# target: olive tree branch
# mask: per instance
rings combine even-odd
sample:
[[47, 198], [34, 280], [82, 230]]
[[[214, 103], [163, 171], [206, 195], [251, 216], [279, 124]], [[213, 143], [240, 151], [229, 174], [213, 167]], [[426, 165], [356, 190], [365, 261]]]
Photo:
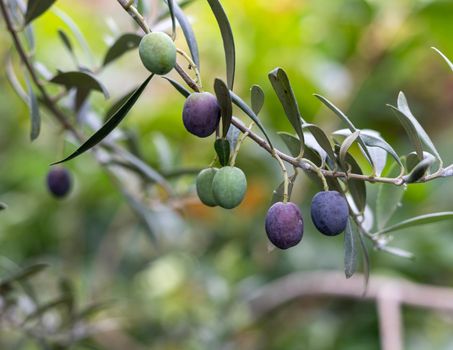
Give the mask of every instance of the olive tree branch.
[[[270, 146], [267, 142], [244, 125], [238, 117], [232, 117], [232, 124], [240, 130], [244, 134], [251, 139], [258, 145], [274, 157], [275, 154], [283, 160], [294, 167], [303, 169], [314, 172], [319, 174], [318, 169], [306, 159], [302, 158], [294, 158]], [[320, 173], [325, 177], [358, 180], [373, 183], [385, 183], [400, 186], [406, 183], [402, 177], [391, 178], [387, 177], [375, 177], [377, 176], [341, 172], [324, 169], [319, 169]], [[128, 0], [117, 0], [119, 4], [123, 7], [146, 33], [149, 33], [149, 28], [142, 16], [138, 16], [134, 13], [138, 12], [130, 3]], [[197, 83], [177, 64], [174, 68], [184, 81], [193, 91], [198, 92], [201, 90]], [[426, 175], [416, 182], [422, 183], [445, 177], [443, 168], [437, 172], [430, 175]]]

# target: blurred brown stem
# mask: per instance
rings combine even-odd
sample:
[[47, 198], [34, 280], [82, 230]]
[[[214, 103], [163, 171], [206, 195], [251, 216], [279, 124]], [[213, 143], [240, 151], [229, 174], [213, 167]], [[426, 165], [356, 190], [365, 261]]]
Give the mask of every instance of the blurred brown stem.
[[295, 299], [304, 298], [326, 297], [333, 298], [345, 298], [361, 300], [370, 300], [377, 303], [377, 307], [380, 327], [382, 347], [385, 350], [399, 350], [403, 348], [402, 334], [401, 305], [425, 308], [441, 311], [453, 312], [453, 288], [439, 287], [415, 283], [395, 278], [376, 276], [371, 278], [368, 286], [367, 293], [363, 296], [363, 275], [357, 274], [349, 280], [344, 279], [344, 274], [337, 272], [306, 272], [290, 274], [267, 285], [257, 290], [248, 301], [251, 312], [253, 322], [270, 312]]

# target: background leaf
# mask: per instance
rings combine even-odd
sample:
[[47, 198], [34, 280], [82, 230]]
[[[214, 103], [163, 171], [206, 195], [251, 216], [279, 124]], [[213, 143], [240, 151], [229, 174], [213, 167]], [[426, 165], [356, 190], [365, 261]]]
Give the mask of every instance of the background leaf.
[[227, 16], [219, 0], [207, 0], [217, 21], [222, 37], [225, 55], [226, 64], [226, 68], [227, 84], [230, 90], [233, 90], [235, 74], [236, 56], [234, 39], [231, 27]]
[[29, 24], [32, 21], [41, 15], [51, 7], [56, 1], [57, 0], [29, 0], [27, 6], [25, 17], [25, 25]]
[[62, 72], [53, 77], [50, 82], [55, 84], [62, 85], [68, 89], [75, 88], [80, 90], [87, 91], [95, 90], [103, 93], [105, 98], [109, 98], [109, 94], [106, 88], [96, 77], [89, 73], [77, 71], [71, 71], [69, 72]]
[[103, 66], [105, 66], [117, 59], [127, 52], [134, 49], [138, 47], [141, 40], [141, 36], [133, 33], [127, 33], [120, 36], [113, 44], [108, 50], [106, 54], [103, 62]]
[[438, 213], [427, 214], [419, 216], [403, 221], [399, 223], [385, 228], [379, 231], [379, 233], [387, 233], [407, 228], [415, 226], [423, 225], [437, 222], [445, 220], [453, 220], [453, 212], [440, 212]]
[[26, 73], [25, 78], [28, 89], [29, 102], [30, 118], [31, 126], [30, 133], [30, 137], [31, 141], [35, 140], [39, 136], [41, 128], [41, 118], [39, 108], [38, 100], [33, 90], [32, 83], [31, 85], [30, 79]]
[[356, 270], [357, 252], [355, 241], [355, 237], [353, 223], [351, 218], [349, 218], [344, 234], [344, 269], [346, 278], [352, 277]]
[[431, 48], [436, 51], [446, 62], [449, 66], [452, 71], [453, 71], [453, 64], [441, 51], [434, 47]]

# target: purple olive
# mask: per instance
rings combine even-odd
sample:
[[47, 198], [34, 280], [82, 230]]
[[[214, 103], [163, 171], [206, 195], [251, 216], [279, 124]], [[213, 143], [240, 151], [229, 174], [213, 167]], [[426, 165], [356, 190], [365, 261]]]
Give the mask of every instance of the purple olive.
[[326, 191], [317, 193], [313, 198], [311, 206], [311, 214], [312, 220], [316, 228], [322, 233], [328, 236], [334, 236], [339, 234], [345, 230], [347, 224], [349, 213], [348, 203], [343, 195], [336, 191]]
[[58, 167], [54, 167], [48, 172], [47, 177], [47, 184], [49, 192], [57, 198], [62, 198], [66, 196], [70, 192], [72, 185], [72, 178], [70, 172], [66, 168]]
[[183, 123], [188, 132], [202, 138], [210, 136], [216, 129], [220, 120], [221, 109], [215, 96], [207, 92], [200, 93], [192, 93], [187, 99], [183, 108]]
[[268, 211], [265, 222], [265, 227], [268, 238], [275, 246], [281, 249], [287, 249], [296, 245], [300, 242], [303, 236], [304, 226], [302, 216], [298, 206], [291, 202], [283, 203], [285, 202], [278, 202], [273, 204]]

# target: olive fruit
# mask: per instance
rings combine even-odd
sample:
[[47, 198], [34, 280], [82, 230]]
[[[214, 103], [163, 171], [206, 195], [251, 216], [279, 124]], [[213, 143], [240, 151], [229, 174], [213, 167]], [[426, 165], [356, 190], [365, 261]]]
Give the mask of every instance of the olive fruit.
[[281, 249], [287, 249], [296, 245], [300, 242], [303, 236], [304, 225], [300, 210], [297, 205], [291, 202], [277, 202], [271, 206], [267, 213], [265, 221], [265, 230], [270, 241], [277, 247]]
[[47, 177], [47, 185], [49, 192], [57, 198], [62, 198], [66, 196], [70, 192], [72, 185], [72, 178], [70, 172], [66, 168], [60, 167], [54, 167], [48, 172]]
[[348, 204], [344, 196], [342, 196], [338, 191], [324, 191], [316, 194], [313, 198], [311, 205], [311, 218], [316, 228], [322, 233], [329, 236], [334, 236], [339, 234], [345, 230], [347, 224], [349, 212]]
[[183, 123], [187, 131], [197, 136], [202, 138], [210, 136], [216, 129], [220, 121], [221, 109], [215, 96], [207, 92], [203, 92], [199, 93], [192, 93], [186, 100], [183, 109]]
[[196, 188], [198, 196], [202, 203], [208, 206], [213, 207], [217, 206], [217, 203], [213, 195], [212, 186], [213, 188], [213, 178], [217, 173], [219, 169], [210, 167], [212, 168], [203, 169], [197, 176], [196, 181]]
[[139, 55], [145, 67], [151, 72], [155, 74], [162, 75], [169, 73], [176, 65], [176, 46], [170, 37], [166, 34], [162, 32], [152, 32], [145, 35], [141, 40], [139, 46]]
[[226, 166], [218, 170], [213, 179], [212, 188], [213, 195], [215, 200], [218, 205], [226, 209], [231, 209], [239, 205], [242, 201], [246, 192], [247, 184], [245, 174], [237, 167]]

